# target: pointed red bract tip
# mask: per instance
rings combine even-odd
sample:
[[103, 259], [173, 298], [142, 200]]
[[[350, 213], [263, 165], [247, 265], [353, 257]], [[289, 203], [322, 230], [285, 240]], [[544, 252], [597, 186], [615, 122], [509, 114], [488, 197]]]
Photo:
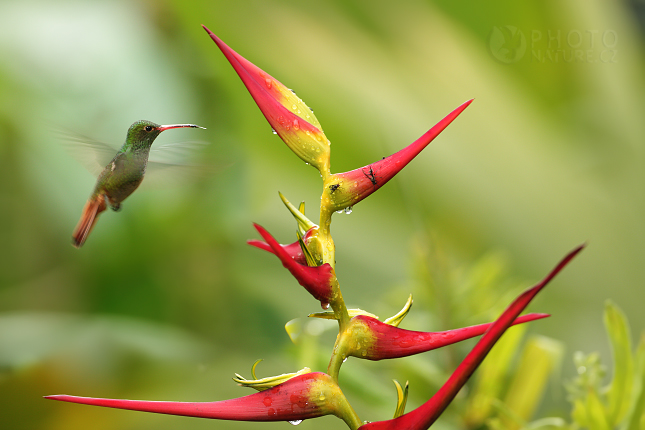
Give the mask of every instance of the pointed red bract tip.
[[508, 328], [516, 317], [525, 309], [538, 292], [546, 286], [585, 246], [584, 244], [579, 246], [566, 255], [544, 279], [518, 296], [491, 326], [442, 387], [425, 403], [416, 409], [392, 420], [369, 423], [362, 426], [358, 430], [423, 430], [429, 428], [447, 407], [490, 351], [494, 345]]
[[332, 175], [326, 180], [326, 188], [334, 191], [328, 191], [328, 197], [333, 210], [337, 211], [356, 204], [370, 195], [384, 185], [406, 166], [455, 119], [472, 103], [473, 99], [463, 103], [455, 109], [419, 138], [408, 146], [389, 156], [363, 167], [354, 170]]
[[324, 305], [329, 303], [333, 299], [334, 293], [332, 283], [335, 279], [335, 275], [330, 264], [326, 263], [320, 266], [311, 267], [306, 265], [300, 264], [294, 260], [276, 240], [261, 226], [254, 223], [256, 229], [271, 248], [273, 252], [280, 260], [285, 268], [287, 268], [296, 279], [300, 285], [304, 287], [310, 294]]
[[[360, 358], [376, 361], [384, 359], [391, 359], [405, 357], [436, 349], [482, 335], [491, 327], [493, 323], [488, 323], [440, 332], [426, 332], [407, 330], [387, 324], [369, 316], [361, 315], [352, 318], [355, 323], [360, 324], [373, 337], [368, 346], [359, 347], [355, 350], [351, 349], [347, 354]], [[532, 313], [516, 318], [513, 325], [529, 322], [548, 317], [548, 314]]]
[[[298, 264], [306, 265], [306, 259], [303, 253], [299, 242], [294, 242], [294, 243], [286, 245], [279, 244], [291, 258], [293, 258]], [[274, 254], [273, 250], [268, 243], [257, 240], [247, 240], [247, 244]]]
[[273, 129], [294, 153], [307, 163], [322, 171], [328, 171], [330, 149], [329, 143], [312, 111], [295, 94], [279, 81], [246, 59], [231, 48], [208, 29], [203, 27], [224, 55], [240, 78], [261, 111]]
[[90, 405], [156, 413], [226, 420], [249, 421], [292, 421], [308, 419], [334, 413], [333, 408], [329, 404], [319, 400], [320, 395], [311, 391], [337, 387], [328, 375], [318, 372], [313, 372], [294, 377], [281, 384], [269, 389], [239, 398], [212, 402], [185, 402], [149, 401], [80, 397], [65, 395], [44, 396], [48, 399]]

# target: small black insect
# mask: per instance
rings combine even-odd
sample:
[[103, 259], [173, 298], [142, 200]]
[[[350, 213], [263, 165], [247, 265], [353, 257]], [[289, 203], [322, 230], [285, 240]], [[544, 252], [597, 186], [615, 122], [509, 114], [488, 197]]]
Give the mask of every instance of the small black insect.
[[329, 187], [331, 191], [330, 192], [332, 193], [337, 190], [340, 186], [340, 184], [331, 184], [333, 185], [329, 185], [331, 186]]
[[377, 181], [375, 175], [371, 166], [369, 168], [369, 173], [367, 173], [363, 170], [364, 175], [371, 181], [373, 185], [377, 185]]

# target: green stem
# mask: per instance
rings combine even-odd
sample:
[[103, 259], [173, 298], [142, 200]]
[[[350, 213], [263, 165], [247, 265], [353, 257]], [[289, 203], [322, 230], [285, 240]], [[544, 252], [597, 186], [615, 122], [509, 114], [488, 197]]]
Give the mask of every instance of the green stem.
[[332, 213], [325, 205], [321, 204], [319, 235], [320, 241], [322, 245], [322, 249], [323, 263], [329, 263], [335, 270], [335, 246], [330, 229]]
[[337, 383], [338, 383], [340, 368], [348, 355], [348, 342], [347, 340], [350, 329], [346, 328], [344, 329], [340, 329], [335, 343], [327, 370], [327, 374]]

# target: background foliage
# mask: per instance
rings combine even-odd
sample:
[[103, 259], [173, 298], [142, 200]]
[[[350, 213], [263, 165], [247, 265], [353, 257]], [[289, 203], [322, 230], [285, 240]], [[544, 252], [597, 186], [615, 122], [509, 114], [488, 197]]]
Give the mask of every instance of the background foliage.
[[[416, 302], [404, 328], [435, 331], [491, 320], [519, 289], [538, 279], [569, 249], [586, 239], [591, 246], [530, 308], [555, 315], [528, 328], [564, 344], [563, 378], [573, 375], [572, 352], [598, 350], [607, 362], [610, 356], [601, 321], [604, 300], [609, 297], [627, 313], [635, 335], [645, 326], [642, 256], [645, 252], [644, 80], [642, 2], [581, 1], [464, 3], [444, 1], [373, 2], [215, 1], [3, 1], [0, 7], [0, 406], [3, 428], [19, 429], [252, 428], [256, 424], [230, 423], [74, 406], [41, 400], [42, 394], [65, 394], [162, 400], [216, 400], [248, 394], [229, 380], [234, 372], [247, 374], [255, 358], [265, 358], [258, 371], [267, 375], [293, 371], [303, 364], [322, 371], [315, 348], [294, 347], [282, 328], [285, 322], [318, 309], [273, 257], [244, 244], [255, 235], [250, 222], [261, 222], [284, 243], [295, 241], [294, 223], [277, 196], [278, 189], [292, 201], [306, 200], [316, 207], [320, 184], [314, 170], [300, 162], [272, 132], [236, 75], [199, 25], [206, 24], [235, 50], [295, 90], [316, 113], [332, 143], [332, 172], [363, 166], [410, 143], [461, 102], [474, 97], [472, 106], [396, 179], [347, 215], [336, 215], [333, 227], [337, 250], [337, 271], [347, 303], [387, 317], [399, 310], [410, 292]], [[196, 155], [216, 172], [172, 187], [142, 189], [125, 202], [123, 212], [104, 214], [83, 250], [72, 249], [69, 237], [95, 180], [62, 146], [52, 130], [60, 127], [120, 146], [128, 126], [139, 118], [161, 123], [192, 122], [208, 127], [207, 131], [177, 130], [161, 135], [159, 143], [199, 138], [209, 142]], [[429, 397], [469, 344], [390, 363], [347, 362], [343, 373], [362, 419], [386, 419], [382, 408], [394, 408], [395, 393], [390, 378], [411, 379], [409, 410]], [[548, 415], [567, 414], [566, 394], [559, 378], [553, 379], [541, 411]], [[524, 40], [507, 64], [499, 40], [502, 29], [520, 31]], [[301, 429], [343, 425], [330, 417], [301, 424]], [[326, 358], [334, 335], [326, 330], [315, 343]], [[437, 428], [464, 425], [448, 414]], [[261, 424], [274, 429], [287, 424]]]

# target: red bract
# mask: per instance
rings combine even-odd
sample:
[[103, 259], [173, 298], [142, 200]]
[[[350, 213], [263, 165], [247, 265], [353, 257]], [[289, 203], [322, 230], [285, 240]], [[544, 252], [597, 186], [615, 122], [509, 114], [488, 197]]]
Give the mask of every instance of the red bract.
[[377, 190], [385, 184], [400, 171], [413, 159], [460, 114], [468, 107], [473, 100], [471, 99], [458, 107], [423, 135], [407, 147], [391, 155], [369, 165], [347, 172], [334, 174], [325, 179], [325, 188], [323, 196], [323, 204], [328, 205], [335, 211], [351, 206], [362, 200]]
[[[298, 241], [291, 244], [284, 245], [279, 243], [279, 245], [286, 253], [298, 263], [302, 265], [306, 265], [306, 259], [303, 253], [299, 242]], [[256, 240], [248, 240], [247, 243], [253, 246], [271, 253], [275, 254], [272, 247], [267, 243], [262, 241]]]
[[[336, 391], [337, 387], [325, 373], [315, 372], [297, 376], [272, 388], [240, 398], [213, 402], [189, 402], [147, 401], [80, 397], [64, 395], [47, 396], [44, 398], [75, 403], [139, 411], [176, 415], [228, 420], [249, 421], [294, 421], [339, 413], [330, 400], [328, 390]], [[319, 393], [328, 394], [326, 402], [324, 396]]]
[[289, 89], [277, 80], [250, 62], [233, 50], [207, 28], [203, 26], [205, 30], [220, 49], [239, 76], [267, 120], [275, 131], [291, 150], [305, 162], [314, 166], [324, 175], [329, 174], [329, 143], [311, 109]]
[[[439, 348], [481, 335], [494, 323], [483, 324], [441, 332], [425, 332], [406, 330], [387, 324], [368, 316], [360, 315], [352, 318], [352, 326], [357, 325], [357, 330], [366, 332], [365, 338], [372, 338], [357, 348], [353, 348], [347, 351], [347, 355], [373, 360], [389, 359], [405, 357]], [[515, 325], [548, 317], [548, 314], [529, 314], [518, 318], [511, 324]], [[355, 346], [356, 342], [349, 342], [350, 346]]]
[[281, 261], [284, 267], [288, 269], [298, 282], [302, 286], [325, 307], [334, 300], [337, 293], [334, 287], [336, 281], [336, 277], [333, 268], [327, 263], [320, 266], [311, 267], [306, 265], [300, 264], [294, 260], [272, 236], [261, 226], [254, 224], [255, 227], [271, 248], [273, 252]]
[[416, 409], [395, 419], [365, 424], [359, 428], [365, 430], [421, 430], [429, 428], [436, 420], [454, 398], [505, 331], [509, 328], [517, 317], [528, 305], [538, 292], [543, 288], [586, 246], [582, 245], [572, 251], [540, 282], [520, 295], [501, 315], [490, 327], [480, 340], [452, 374], [444, 385], [425, 403]]

